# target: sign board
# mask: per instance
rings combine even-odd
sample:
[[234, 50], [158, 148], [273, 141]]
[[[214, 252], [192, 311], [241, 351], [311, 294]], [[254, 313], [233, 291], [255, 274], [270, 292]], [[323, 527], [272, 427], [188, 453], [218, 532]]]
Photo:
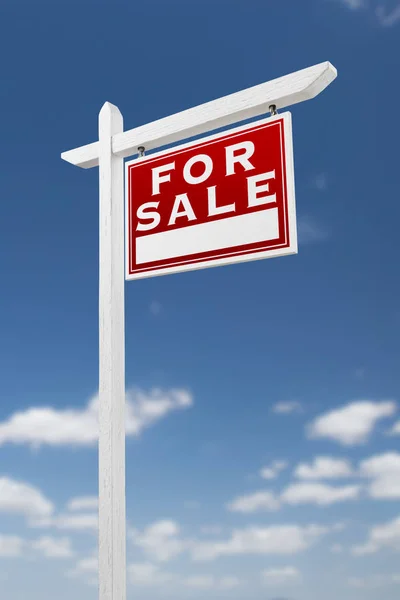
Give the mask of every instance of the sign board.
[[140, 157], [126, 163], [125, 190], [125, 209], [126, 279], [130, 280], [239, 262], [297, 253], [297, 243], [291, 115], [287, 112], [145, 157]]

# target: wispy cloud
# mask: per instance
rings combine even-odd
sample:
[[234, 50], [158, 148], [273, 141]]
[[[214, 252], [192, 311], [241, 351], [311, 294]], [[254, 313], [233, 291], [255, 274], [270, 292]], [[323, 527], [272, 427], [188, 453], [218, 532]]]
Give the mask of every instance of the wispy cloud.
[[35, 540], [32, 544], [32, 548], [40, 553], [44, 556], [48, 558], [53, 558], [60, 559], [69, 558], [74, 555], [71, 545], [71, 540], [68, 538], [56, 538], [45, 536]]
[[280, 509], [280, 502], [274, 493], [266, 490], [267, 491], [260, 491], [252, 494], [240, 496], [236, 498], [230, 503], [227, 505], [228, 511], [247, 514], [262, 511], [274, 511]]
[[299, 413], [302, 412], [302, 406], [300, 402], [296, 401], [281, 401], [272, 406], [271, 410], [274, 414], [287, 415], [295, 413]]
[[358, 485], [351, 485], [338, 487], [318, 482], [300, 482], [291, 485], [283, 492], [281, 497], [284, 502], [291, 505], [312, 504], [320, 506], [326, 506], [340, 502], [358, 499], [362, 487]]
[[47, 518], [53, 513], [54, 507], [51, 501], [44, 496], [40, 490], [29, 484], [6, 477], [0, 477], [0, 512], [8, 514], [23, 515], [29, 518]]
[[297, 482], [291, 484], [284, 489], [280, 495], [274, 493], [269, 490], [262, 490], [250, 494], [237, 497], [226, 507], [232, 512], [247, 514], [270, 511], [275, 511], [282, 507], [284, 504], [293, 506], [304, 505], [327, 506], [341, 502], [345, 502], [358, 499], [362, 489], [361, 485], [334, 486], [319, 482]]
[[[336, 526], [322, 526], [313, 524], [300, 526], [292, 524], [261, 527], [254, 526], [241, 529], [234, 529], [231, 534], [224, 538], [219, 537], [211, 539], [187, 538], [182, 534], [181, 529], [175, 521], [164, 521], [154, 522], [142, 531], [136, 530], [131, 531], [129, 535], [131, 542], [144, 553], [147, 560], [157, 563], [165, 563], [184, 553], [188, 554], [195, 562], [210, 561], [223, 556], [246, 555], [290, 555], [303, 552], [316, 543], [322, 537], [336, 530]], [[228, 582], [225, 587], [229, 587]]]
[[188, 542], [181, 537], [179, 525], [175, 521], [167, 520], [163, 520], [154, 523], [141, 531], [135, 529], [130, 532], [130, 538], [136, 546], [140, 548], [146, 555], [155, 560], [162, 562], [166, 562], [177, 556], [186, 550], [188, 546]]
[[286, 461], [278, 460], [274, 460], [270, 466], [265, 467], [260, 470], [260, 476], [264, 479], [271, 480], [276, 479], [281, 471], [282, 471], [288, 466]]
[[376, 15], [380, 24], [384, 27], [390, 27], [394, 25], [400, 21], [400, 3], [392, 11], [387, 11], [383, 5], [379, 5], [376, 10]]
[[363, 545], [353, 546], [352, 553], [357, 556], [368, 554], [372, 554], [384, 549], [388, 548], [396, 551], [400, 551], [400, 516], [390, 521], [381, 525], [377, 525], [370, 528], [366, 542]]
[[228, 539], [197, 544], [191, 549], [194, 560], [202, 561], [213, 560], [222, 556], [245, 555], [291, 555], [305, 551], [316, 543], [321, 537], [329, 532], [330, 528], [312, 524], [304, 526], [292, 525], [275, 525], [264, 527], [250, 527], [243, 529], [236, 529]]
[[[0, 424], [0, 446], [9, 443], [20, 445], [24, 444], [37, 448], [43, 445], [58, 446], [91, 446], [95, 444], [98, 438], [98, 399], [96, 395], [84, 408], [64, 409], [58, 409], [50, 407], [37, 407], [15, 413], [7, 420]], [[145, 430], [172, 412], [189, 408], [193, 405], [193, 398], [189, 391], [182, 389], [173, 389], [167, 390], [153, 389], [147, 392], [139, 389], [133, 389], [127, 393], [126, 402], [126, 434], [132, 436], [138, 436]]]
[[327, 230], [313, 218], [308, 216], [298, 217], [297, 229], [298, 227], [298, 238], [299, 244], [308, 244], [320, 242], [327, 240], [329, 238], [329, 234]]
[[376, 2], [364, 0], [339, 0], [339, 2], [347, 8], [353, 11], [357, 11], [363, 9], [367, 12], [374, 11], [378, 23], [383, 27], [391, 27], [400, 22], [400, 5], [398, 2], [396, 6], [388, 8], [386, 3], [382, 2]]
[[312, 480], [329, 479], [335, 479], [353, 476], [353, 471], [350, 462], [346, 459], [340, 459], [327, 456], [316, 456], [311, 464], [301, 463], [295, 468], [294, 475], [300, 479]]
[[366, 0], [339, 0], [341, 3], [351, 10], [358, 10], [358, 9], [366, 7]]
[[[228, 575], [222, 575], [218, 576], [205, 574], [182, 574], [166, 570], [161, 566], [148, 559], [128, 564], [127, 569], [128, 583], [136, 587], [164, 587], [167, 585], [169, 589], [179, 587], [199, 589], [229, 590], [239, 586], [245, 582], [236, 576]], [[79, 577], [86, 581], [89, 585], [97, 583], [96, 575], [98, 568], [98, 561], [96, 553], [95, 553], [79, 560], [74, 568], [67, 573], [71, 577]]]

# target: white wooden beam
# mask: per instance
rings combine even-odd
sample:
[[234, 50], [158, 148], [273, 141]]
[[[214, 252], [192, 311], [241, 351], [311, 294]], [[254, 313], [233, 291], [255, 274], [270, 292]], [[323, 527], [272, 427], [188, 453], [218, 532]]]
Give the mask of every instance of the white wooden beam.
[[99, 240], [99, 444], [99, 600], [126, 600], [126, 527], [125, 494], [125, 357], [124, 282], [124, 170], [123, 159], [112, 154], [112, 137], [123, 130], [123, 118], [117, 107], [106, 102], [99, 114], [99, 182], [100, 199]]
[[[337, 76], [336, 68], [329, 62], [325, 62], [215, 100], [127, 131], [115, 134], [112, 140], [112, 153], [123, 158], [136, 154], [138, 146], [144, 146], [147, 151], [231, 124], [267, 113], [272, 103], [279, 109], [314, 98], [326, 88]], [[90, 168], [98, 165], [99, 144], [96, 142], [62, 153], [61, 157], [71, 164], [85, 168]]]

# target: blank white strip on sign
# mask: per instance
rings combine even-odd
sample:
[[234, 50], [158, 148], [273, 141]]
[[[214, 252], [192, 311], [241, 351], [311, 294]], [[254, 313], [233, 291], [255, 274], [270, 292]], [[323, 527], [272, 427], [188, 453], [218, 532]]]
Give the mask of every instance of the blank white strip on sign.
[[143, 236], [136, 239], [136, 263], [140, 264], [169, 259], [181, 256], [187, 256], [195, 254], [272, 240], [279, 237], [278, 209], [276, 207], [260, 211], [197, 225], [193, 225], [178, 229]]

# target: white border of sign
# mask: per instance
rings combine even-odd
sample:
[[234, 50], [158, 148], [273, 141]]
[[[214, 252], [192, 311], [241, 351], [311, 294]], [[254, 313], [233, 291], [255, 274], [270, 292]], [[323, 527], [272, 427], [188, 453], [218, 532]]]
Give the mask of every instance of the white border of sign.
[[[127, 281], [208, 268], [283, 256], [297, 253], [297, 238], [295, 192], [292, 123], [292, 117], [290, 111], [275, 116], [263, 119], [209, 136], [143, 157], [139, 157], [125, 163], [125, 277]], [[228, 135], [234, 135], [265, 124], [273, 123], [278, 120], [284, 120], [285, 165], [287, 189], [288, 224], [290, 245], [288, 247], [236, 256], [232, 254], [225, 258], [211, 259], [182, 265], [166, 266], [159, 269], [155, 269], [133, 274], [129, 274], [129, 219], [128, 215], [129, 209], [129, 199], [128, 170], [130, 166], [143, 162], [149, 162], [160, 157], [186, 150], [198, 145], [218, 140]]]

